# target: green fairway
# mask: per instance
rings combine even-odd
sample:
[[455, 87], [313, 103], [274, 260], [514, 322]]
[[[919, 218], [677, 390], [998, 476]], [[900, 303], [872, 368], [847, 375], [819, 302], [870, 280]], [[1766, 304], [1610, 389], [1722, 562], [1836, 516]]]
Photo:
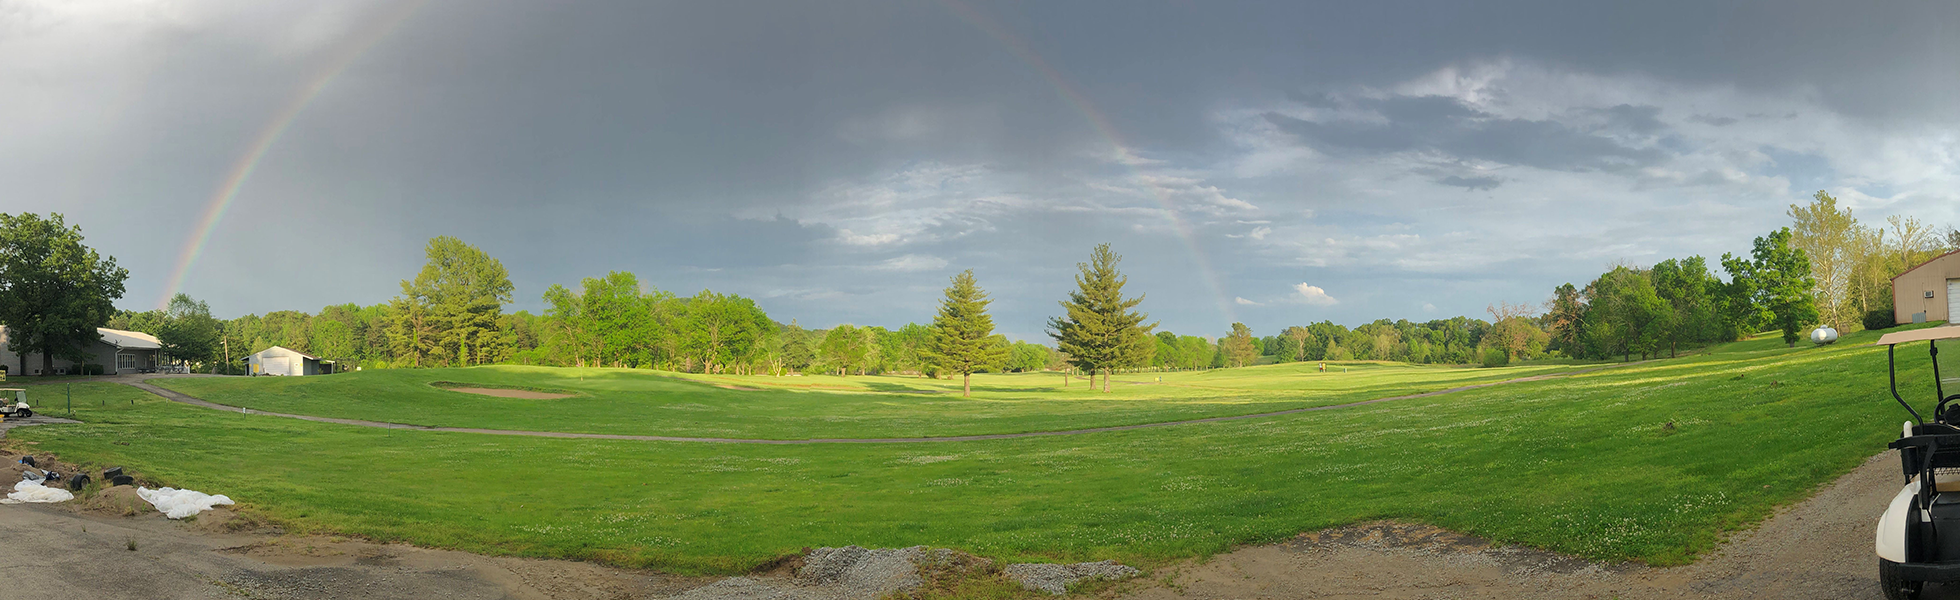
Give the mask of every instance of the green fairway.
[[[1116, 559], [1146, 566], [1364, 519], [1402, 518], [1593, 558], [1679, 564], [1714, 546], [1724, 532], [1747, 526], [1883, 450], [1905, 416], [1885, 393], [1885, 352], [1862, 332], [1826, 348], [1789, 348], [1760, 337], [1696, 357], [1324, 412], [1074, 436], [963, 442], [792, 446], [551, 439], [372, 429], [221, 412], [145, 399], [130, 407], [131, 390], [110, 384], [77, 385], [76, 413], [88, 425], [29, 427], [9, 434], [72, 460], [127, 466], [146, 477], [231, 497], [288, 525], [484, 552], [594, 559], [685, 573], [741, 571], [805, 547], [935, 545], [1015, 559]], [[1192, 395], [1176, 401], [1156, 386], [1132, 386], [1106, 400], [1070, 393], [1007, 391], [1023, 378], [990, 378], [976, 401], [845, 392], [736, 392], [621, 372], [587, 382], [670, 387], [711, 410], [677, 411], [635, 431], [671, 432], [698, 414], [722, 420], [692, 427], [800, 436], [804, 425], [853, 434], [993, 431], [1162, 417], [1212, 398], [1243, 412], [1323, 399], [1264, 400], [1258, 387], [1281, 384], [1280, 369], [1255, 368], [1166, 376]], [[408, 421], [423, 405], [386, 408], [387, 396], [357, 400], [386, 414], [349, 412], [341, 393], [310, 396], [302, 390], [377, 381], [433, 399], [420, 381], [447, 379], [573, 390], [616, 401], [627, 416], [608, 418], [602, 406], [498, 416], [499, 426], [595, 431], [662, 412], [665, 401], [609, 395], [615, 389], [519, 369], [475, 369], [211, 383], [182, 381], [176, 387], [223, 402], [239, 402], [254, 390], [272, 390], [258, 408]], [[1923, 347], [1900, 353], [1911, 399], [1928, 397]], [[1326, 394], [1435, 387], [1456, 382], [1397, 383], [1386, 379]], [[439, 404], [432, 420], [466, 417], [469, 397]], [[888, 380], [803, 378], [800, 383], [870, 387]], [[831, 403], [859, 420], [828, 421], [816, 400]], [[1129, 401], [1150, 412], [1098, 415]], [[877, 414], [918, 421], [904, 427], [875, 423]], [[941, 409], [952, 429], [933, 427]]]
[[[1108, 394], [1081, 378], [1066, 385], [1059, 374], [974, 375], [974, 397], [962, 398], [959, 381], [893, 376], [701, 376], [639, 370], [500, 366], [448, 369], [378, 370], [319, 377], [197, 378], [157, 380], [162, 385], [212, 402], [260, 410], [436, 426], [590, 433], [779, 439], [954, 436], [1103, 427], [1266, 412], [1411, 394], [1569, 370], [1570, 365], [1488, 369], [1368, 363], [1338, 364], [1321, 373], [1316, 364], [1297, 363], [1228, 370], [1117, 375]], [[453, 391], [430, 385], [436, 381], [570, 393], [570, 398], [535, 400], [501, 398]]]

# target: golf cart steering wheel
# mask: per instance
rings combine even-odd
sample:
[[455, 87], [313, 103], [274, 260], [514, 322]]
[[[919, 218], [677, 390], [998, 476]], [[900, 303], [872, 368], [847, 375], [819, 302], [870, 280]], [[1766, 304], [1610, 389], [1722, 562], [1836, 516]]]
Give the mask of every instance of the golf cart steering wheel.
[[1936, 407], [1935, 415], [1937, 415], [1939, 422], [1950, 424], [1960, 424], [1960, 404], [1950, 404], [1960, 399], [1960, 394], [1955, 394], [1943, 398]]

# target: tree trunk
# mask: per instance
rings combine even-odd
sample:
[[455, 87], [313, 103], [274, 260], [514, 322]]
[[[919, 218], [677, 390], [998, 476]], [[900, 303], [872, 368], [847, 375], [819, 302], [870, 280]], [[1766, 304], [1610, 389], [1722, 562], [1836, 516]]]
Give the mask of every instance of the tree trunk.
[[963, 397], [970, 397], [970, 372], [963, 375]]
[[1103, 370], [1103, 389], [1102, 391], [1106, 393], [1110, 391], [1110, 375], [1112, 368], [1106, 366]]
[[43, 355], [43, 376], [50, 376], [54, 374], [54, 370], [52, 364], [52, 354], [44, 349], [42, 353]]

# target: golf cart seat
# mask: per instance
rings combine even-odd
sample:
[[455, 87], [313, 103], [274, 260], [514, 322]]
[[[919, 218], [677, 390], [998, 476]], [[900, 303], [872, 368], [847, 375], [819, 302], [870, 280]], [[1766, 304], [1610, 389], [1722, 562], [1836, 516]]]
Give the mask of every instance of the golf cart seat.
[[[1960, 468], [1940, 468], [1935, 470], [1934, 476], [1935, 480], [1934, 490], [1941, 493], [1960, 492]], [[1915, 476], [1910, 479], [1915, 481], [1919, 478]]]

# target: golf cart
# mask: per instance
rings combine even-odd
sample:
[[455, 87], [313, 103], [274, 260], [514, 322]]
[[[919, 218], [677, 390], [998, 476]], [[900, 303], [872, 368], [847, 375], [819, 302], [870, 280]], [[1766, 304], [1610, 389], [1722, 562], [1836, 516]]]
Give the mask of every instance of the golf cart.
[[[0, 388], [0, 419], [11, 418], [27, 418], [33, 416], [33, 412], [26, 401], [26, 390], [21, 388]], [[8, 392], [12, 392], [13, 400], [12, 404], [5, 400]]]
[[[1887, 346], [1891, 394], [1913, 417], [1903, 424], [1902, 436], [1887, 447], [1898, 450], [1906, 482], [1879, 521], [1876, 537], [1876, 552], [1879, 557], [1879, 579], [1886, 598], [1893, 600], [1917, 599], [1924, 583], [1960, 581], [1960, 393], [1946, 395], [1943, 386], [1960, 380], [1941, 380], [1939, 353], [1942, 340], [1949, 349], [1960, 345], [1960, 326], [1946, 326], [1885, 334], [1876, 344]], [[1923, 341], [1929, 344], [1936, 401], [1930, 423], [1898, 394], [1895, 349], [1901, 344]]]

